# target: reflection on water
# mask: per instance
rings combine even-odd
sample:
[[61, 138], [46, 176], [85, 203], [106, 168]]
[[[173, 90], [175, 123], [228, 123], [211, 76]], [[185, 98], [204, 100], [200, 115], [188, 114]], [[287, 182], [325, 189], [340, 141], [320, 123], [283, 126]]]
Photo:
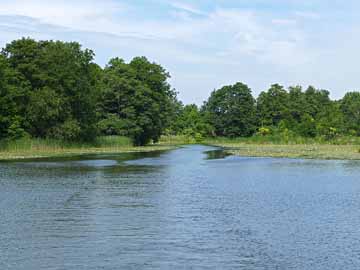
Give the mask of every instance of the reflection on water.
[[0, 269], [197, 269], [357, 269], [360, 264], [359, 247], [360, 163], [343, 161], [318, 161], [264, 158], [251, 158], [228, 156], [218, 149], [204, 146], [189, 146], [174, 151], [117, 155], [94, 155], [62, 159], [7, 163], [0, 163]]
[[221, 149], [218, 149], [214, 150], [206, 151], [205, 154], [207, 155], [207, 159], [211, 160], [212, 159], [221, 159], [225, 158], [229, 156], [231, 156], [231, 154]]

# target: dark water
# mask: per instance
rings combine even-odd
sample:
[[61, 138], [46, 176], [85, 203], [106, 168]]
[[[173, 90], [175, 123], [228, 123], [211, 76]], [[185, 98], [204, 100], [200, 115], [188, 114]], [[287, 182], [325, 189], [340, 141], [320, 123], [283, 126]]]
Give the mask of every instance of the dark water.
[[0, 163], [0, 269], [75, 269], [270, 269], [360, 269], [360, 163], [341, 161], [310, 161], [281, 159], [226, 157], [219, 151], [204, 153], [212, 148], [203, 146], [193, 146], [163, 153], [111, 156], [82, 157], [82, 159], [15, 163]]

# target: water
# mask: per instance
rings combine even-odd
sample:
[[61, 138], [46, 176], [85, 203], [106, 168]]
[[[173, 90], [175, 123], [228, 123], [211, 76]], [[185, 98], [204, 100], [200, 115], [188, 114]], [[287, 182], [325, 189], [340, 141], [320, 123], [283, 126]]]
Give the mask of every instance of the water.
[[110, 156], [102, 155], [62, 160], [45, 160], [34, 162], [0, 163], [0, 269], [22, 269], [26, 270], [51, 269], [250, 269], [360, 269], [360, 163], [347, 161], [314, 161], [226, 156], [212, 148], [203, 146], [190, 146], [173, 151], [142, 154]]

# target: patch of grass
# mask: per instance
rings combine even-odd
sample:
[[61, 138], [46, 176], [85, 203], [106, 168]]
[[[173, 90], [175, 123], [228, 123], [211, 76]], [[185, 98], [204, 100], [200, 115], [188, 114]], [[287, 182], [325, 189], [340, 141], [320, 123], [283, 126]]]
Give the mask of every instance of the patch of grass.
[[215, 139], [209, 139], [205, 140], [206, 144], [217, 146], [224, 147], [229, 153], [242, 156], [265, 157], [294, 158], [317, 159], [357, 160], [360, 160], [360, 144], [357, 137], [352, 140], [343, 140], [341, 145], [338, 141], [332, 141], [324, 143], [315, 139], [309, 140], [304, 139], [304, 141], [300, 143], [286, 143], [279, 141], [273, 141], [264, 139], [260, 140], [257, 138], [244, 138], [230, 139], [219, 138]]
[[91, 143], [72, 143], [46, 139], [37, 139], [25, 138], [13, 141], [0, 141], [0, 160], [6, 160], [23, 159], [34, 158], [55, 157], [102, 153], [115, 153], [138, 152], [144, 152], [173, 149], [173, 145], [153, 145], [141, 147], [134, 147], [130, 139], [126, 137], [116, 136], [106, 136], [97, 138], [97, 140]]
[[197, 143], [195, 139], [195, 138], [190, 137], [185, 135], [175, 135], [177, 136], [171, 135], [161, 136], [159, 143], [161, 145], [180, 145], [193, 144]]
[[264, 136], [259, 135], [255, 135], [251, 137], [246, 138], [242, 137], [236, 138], [227, 138], [223, 137], [211, 138], [207, 138], [204, 143], [234, 144], [232, 143], [239, 144], [237, 143], [248, 144], [267, 144], [290, 145], [309, 144], [309, 145], [313, 144], [330, 145], [360, 145], [360, 137], [352, 136], [341, 136], [334, 138], [330, 140], [323, 137], [307, 138], [299, 136], [291, 136], [287, 137], [280, 134], [276, 134], [272, 135]]

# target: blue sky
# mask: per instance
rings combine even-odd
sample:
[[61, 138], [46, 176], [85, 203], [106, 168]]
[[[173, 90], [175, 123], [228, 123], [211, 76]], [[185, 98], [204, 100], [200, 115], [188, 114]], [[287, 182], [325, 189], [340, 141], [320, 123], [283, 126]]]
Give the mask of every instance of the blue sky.
[[144, 55], [150, 59], [163, 65], [172, 75], [171, 84], [178, 90], [180, 99], [187, 103], [201, 104], [213, 89], [240, 81], [247, 83], [256, 95], [274, 83], [280, 83], [286, 86], [298, 84], [305, 86], [310, 85], [330, 90], [333, 98], [341, 98], [346, 91], [360, 89], [360, 78], [358, 69], [360, 41], [360, 1], [290, 0], [200, 0], [196, 1], [140, 0], [76, 0], [47, 1], [41, 0], [1, 0], [0, 11], [0, 42], [2, 46], [14, 39], [27, 35], [36, 39], [54, 39], [79, 41], [86, 47], [94, 49], [96, 56], [96, 62], [104, 66], [111, 57], [119, 56], [129, 61], [133, 56]]

